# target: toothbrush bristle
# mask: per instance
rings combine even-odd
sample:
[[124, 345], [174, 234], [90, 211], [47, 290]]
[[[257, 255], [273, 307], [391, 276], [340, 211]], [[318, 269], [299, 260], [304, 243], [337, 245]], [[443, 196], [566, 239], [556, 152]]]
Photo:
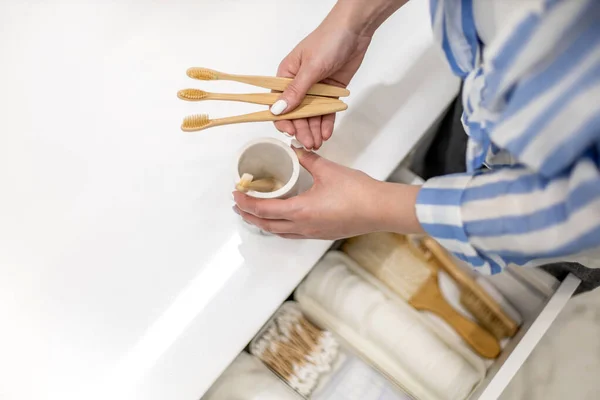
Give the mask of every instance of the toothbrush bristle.
[[[251, 182], [252, 182], [254, 178], [252, 174], [246, 173], [244, 173], [240, 179], [240, 180], [236, 185], [236, 190], [246, 193], [248, 191], [248, 187]], [[273, 328], [275, 328], [276, 329], [274, 325]]]
[[214, 80], [218, 79], [216, 72], [209, 69], [196, 67], [192, 67], [187, 70], [187, 73], [188, 77], [199, 80]]
[[194, 101], [201, 100], [207, 97], [208, 93], [202, 90], [196, 89], [185, 89], [178, 91], [177, 95], [180, 99]]
[[198, 114], [194, 115], [188, 116], [184, 118], [181, 128], [184, 131], [193, 131], [202, 129], [210, 123], [210, 120], [207, 114]]

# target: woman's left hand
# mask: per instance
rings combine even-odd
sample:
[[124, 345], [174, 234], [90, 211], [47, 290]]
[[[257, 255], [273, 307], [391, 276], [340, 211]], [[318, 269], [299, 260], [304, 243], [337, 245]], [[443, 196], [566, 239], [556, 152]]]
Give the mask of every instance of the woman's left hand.
[[233, 196], [236, 203], [234, 210], [246, 221], [264, 230], [286, 238], [308, 238], [333, 240], [378, 231], [386, 231], [404, 233], [416, 233], [422, 231], [415, 214], [415, 202], [419, 187], [378, 181], [359, 171], [342, 166], [322, 158], [314, 153], [299, 149], [295, 149], [301, 164], [313, 175], [314, 184], [309, 190], [297, 196], [285, 200], [275, 199], [257, 199], [236, 191]]

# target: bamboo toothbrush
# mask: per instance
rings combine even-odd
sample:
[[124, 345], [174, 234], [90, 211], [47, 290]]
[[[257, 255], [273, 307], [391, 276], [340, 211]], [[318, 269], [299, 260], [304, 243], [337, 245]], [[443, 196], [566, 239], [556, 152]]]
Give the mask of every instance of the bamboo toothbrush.
[[249, 190], [260, 192], [271, 192], [280, 188], [281, 186], [279, 182], [273, 178], [266, 178], [254, 180], [253, 174], [244, 173], [236, 186], [236, 190], [246, 193], [244, 192], [251, 191]]
[[[220, 100], [233, 101], [266, 105], [271, 105], [276, 102], [280, 95], [279, 93], [262, 93], [240, 94], [212, 93], [197, 89], [184, 89], [177, 92], [178, 98], [187, 101]], [[328, 97], [315, 96], [309, 95], [304, 98], [301, 104], [327, 104], [340, 102], [339, 100]]]
[[217, 126], [241, 123], [269, 121], [287, 120], [296, 119], [329, 114], [339, 112], [347, 109], [347, 104], [337, 100], [337, 102], [325, 104], [310, 104], [302, 105], [293, 111], [279, 116], [274, 115], [268, 110], [247, 114], [210, 120], [207, 114], [199, 114], [186, 117], [182, 124], [181, 129], [187, 132], [198, 131]]
[[452, 260], [450, 255], [433, 239], [429, 237], [424, 237], [421, 242], [421, 249], [426, 257], [430, 259], [451, 276], [454, 280], [461, 288], [461, 294], [460, 301], [475, 317], [481, 324], [497, 338], [511, 337], [515, 335], [518, 329], [518, 323], [505, 312], [498, 302], [493, 299], [467, 272], [463, 270]]
[[498, 340], [487, 331], [455, 310], [444, 298], [438, 285], [438, 274], [437, 270], [413, 254], [408, 245], [405, 236], [383, 232], [364, 235], [348, 239], [342, 247], [346, 253], [365, 269], [378, 278], [392, 290], [403, 298], [417, 310], [432, 312], [440, 317], [452, 327], [474, 351], [486, 358], [496, 358], [501, 350]]
[[[287, 78], [275, 77], [229, 74], [205, 68], [194, 67], [187, 69], [187, 75], [191, 78], [199, 80], [220, 80], [235, 81], [273, 90], [282, 91], [288, 86], [292, 79]], [[346, 97], [350, 95], [349, 90], [339, 87], [326, 84], [317, 83], [309, 89], [308, 94], [332, 97]]]
[[241, 177], [239, 182], [236, 185], [236, 190], [243, 192], [246, 192], [248, 189], [248, 187], [253, 180], [254, 179], [253, 175], [248, 173], [244, 173]]

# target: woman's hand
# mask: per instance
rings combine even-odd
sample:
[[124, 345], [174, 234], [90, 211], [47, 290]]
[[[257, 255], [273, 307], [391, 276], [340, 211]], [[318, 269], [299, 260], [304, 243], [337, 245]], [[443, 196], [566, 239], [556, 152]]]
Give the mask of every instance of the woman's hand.
[[[346, 87], [361, 65], [373, 35], [381, 24], [408, 0], [371, 0], [367, 1], [347, 0], [338, 0], [335, 6], [318, 28], [297, 45], [280, 64], [277, 75], [294, 79], [271, 108], [272, 114], [279, 115], [292, 111], [298, 106], [312, 85], [319, 82]], [[324, 141], [329, 139], [332, 135], [335, 118], [334, 114], [291, 121], [279, 121], [274, 124], [278, 130], [294, 136], [307, 149], [319, 149]]]
[[[317, 82], [321, 82], [342, 87], [346, 87], [360, 66], [372, 38], [356, 32], [346, 27], [330, 15], [321, 25], [294, 48], [290, 54], [286, 56], [279, 66], [277, 76], [295, 78], [283, 93], [280, 98], [271, 108], [272, 113], [277, 115], [292, 111], [298, 106], [311, 86]], [[278, 130], [293, 136], [307, 149], [319, 149], [324, 141], [329, 139], [333, 132], [335, 114], [304, 119], [279, 121], [274, 124]]]
[[286, 200], [253, 198], [240, 192], [234, 192], [235, 205], [234, 210], [246, 221], [264, 230], [286, 238], [338, 239], [378, 231], [386, 231], [404, 233], [420, 233], [422, 230], [415, 214], [415, 203], [419, 187], [378, 181], [359, 171], [342, 166], [322, 158], [314, 153], [296, 149], [300, 162], [313, 176], [314, 184], [307, 192]]

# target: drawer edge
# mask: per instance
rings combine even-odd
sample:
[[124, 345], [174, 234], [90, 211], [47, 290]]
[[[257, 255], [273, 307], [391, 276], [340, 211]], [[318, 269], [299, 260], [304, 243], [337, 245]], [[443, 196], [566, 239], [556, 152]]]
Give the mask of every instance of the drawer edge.
[[544, 306], [536, 319], [521, 328], [521, 330], [513, 340], [514, 346], [511, 352], [510, 345], [505, 349], [506, 357], [504, 361], [496, 371], [490, 370], [486, 379], [487, 383], [484, 381], [480, 388], [474, 392], [470, 399], [487, 400], [498, 399], [503, 391], [532, 352], [535, 347], [538, 343], [567, 303], [581, 282], [581, 280], [570, 273], [550, 298]]

